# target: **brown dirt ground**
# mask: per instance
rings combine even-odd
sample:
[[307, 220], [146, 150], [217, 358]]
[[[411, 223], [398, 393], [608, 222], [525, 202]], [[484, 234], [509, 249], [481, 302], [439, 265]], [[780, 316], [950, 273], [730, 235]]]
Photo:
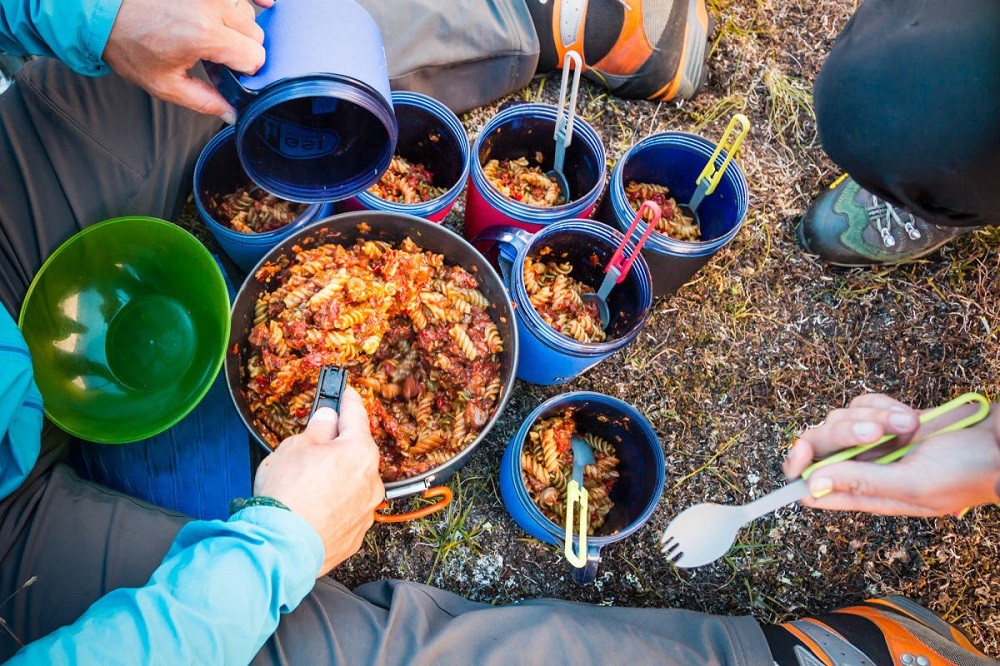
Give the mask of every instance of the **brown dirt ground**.
[[[754, 127], [738, 158], [751, 186], [751, 207], [740, 234], [682, 289], [657, 301], [647, 326], [636, 342], [565, 387], [538, 387], [519, 382], [498, 425], [450, 483], [457, 498], [447, 513], [405, 525], [375, 526], [361, 551], [333, 573], [349, 587], [386, 576], [426, 582], [477, 600], [499, 603], [544, 596], [612, 605], [686, 608], [721, 614], [751, 614], [763, 621], [780, 621], [889, 593], [906, 594], [953, 621], [993, 656], [1000, 656], [1000, 508], [980, 507], [965, 518], [914, 519], [822, 512], [790, 505], [744, 529], [730, 554], [712, 565], [692, 570], [677, 570], [660, 555], [657, 538], [674, 514], [695, 502], [744, 503], [782, 484], [780, 460], [795, 434], [864, 391], [883, 391], [918, 406], [931, 406], [970, 389], [1000, 401], [1000, 282], [1000, 229], [985, 229], [963, 236], [923, 261], [898, 268], [832, 269], [800, 251], [794, 239], [795, 221], [820, 191], [840, 174], [817, 143], [810, 88], [828, 49], [857, 4], [847, 0], [715, 0], [709, 4], [717, 21], [707, 86], [693, 101], [665, 103], [621, 100], [585, 83], [581, 88], [580, 114], [598, 130], [608, 151], [609, 169], [625, 150], [647, 134], [667, 130], [691, 131], [718, 140], [732, 113], [743, 111]], [[598, 390], [632, 403], [652, 421], [667, 458], [667, 488], [650, 523], [632, 537], [605, 549], [597, 581], [588, 587], [575, 584], [557, 549], [529, 537], [508, 517], [499, 494], [496, 474], [505, 445], [527, 414], [545, 398], [570, 390]], [[539, 79], [509, 98], [555, 102], [559, 78]], [[462, 117], [472, 138], [495, 112], [501, 101]], [[463, 206], [461, 200], [445, 223], [460, 230]]]

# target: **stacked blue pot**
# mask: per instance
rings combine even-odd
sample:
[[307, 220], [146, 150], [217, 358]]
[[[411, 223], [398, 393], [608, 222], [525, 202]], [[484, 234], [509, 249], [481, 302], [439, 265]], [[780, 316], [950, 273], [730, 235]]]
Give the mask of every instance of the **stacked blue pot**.
[[228, 256], [244, 271], [250, 271], [264, 255], [283, 240], [309, 224], [325, 217], [332, 212], [332, 204], [311, 204], [297, 217], [282, 227], [262, 233], [248, 233], [237, 231], [215, 219], [211, 212], [211, 198], [226, 194], [250, 183], [250, 179], [240, 164], [234, 142], [234, 127], [227, 127], [209, 141], [196, 162], [194, 173], [193, 192], [195, 204], [200, 217]]

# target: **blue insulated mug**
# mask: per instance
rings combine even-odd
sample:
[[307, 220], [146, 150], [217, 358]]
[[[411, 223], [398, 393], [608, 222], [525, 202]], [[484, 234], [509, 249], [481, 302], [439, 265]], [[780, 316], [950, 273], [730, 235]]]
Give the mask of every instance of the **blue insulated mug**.
[[256, 16], [265, 36], [266, 63], [254, 76], [240, 75], [213, 63], [204, 63], [211, 80], [237, 111], [235, 139], [239, 158], [247, 174], [262, 188], [282, 198], [306, 203], [327, 202], [347, 198], [375, 183], [390, 163], [397, 139], [397, 129], [392, 103], [385, 54], [380, 32], [372, 17], [354, 0], [280, 0]]
[[622, 233], [599, 222], [581, 219], [573, 219], [552, 223], [533, 235], [517, 227], [491, 227], [473, 243], [481, 248], [493, 242], [499, 249], [499, 262], [505, 283], [515, 307], [515, 316], [520, 342], [517, 377], [534, 384], [551, 385], [567, 383], [633, 341], [647, 321], [652, 306], [652, 292], [649, 270], [641, 254], [636, 260], [622, 282], [613, 288], [608, 298], [610, 316], [606, 340], [602, 342], [581, 342], [560, 333], [547, 324], [532, 306], [524, 282], [523, 271], [526, 260], [544, 255], [574, 265], [572, 277], [598, 290], [604, 276], [603, 271], [623, 238]]
[[[703, 199], [697, 210], [701, 221], [702, 239], [698, 241], [676, 240], [663, 233], [652, 233], [642, 251], [651, 271], [654, 295], [660, 296], [672, 293], [682, 286], [723, 247], [730, 242], [740, 229], [747, 212], [749, 199], [747, 181], [737, 162], [732, 160], [714, 192]], [[701, 136], [680, 132], [665, 132], [646, 137], [631, 148], [619, 159], [612, 170], [608, 193], [598, 217], [619, 229], [627, 229], [635, 214], [625, 195], [625, 185], [630, 181], [666, 185], [678, 203], [688, 202], [696, 189], [696, 181], [716, 148], [715, 144]], [[716, 168], [720, 167], [728, 154], [723, 150], [716, 159]]]
[[445, 188], [444, 194], [428, 201], [408, 204], [385, 200], [365, 190], [337, 205], [343, 210], [378, 210], [415, 215], [436, 222], [443, 221], [464, 188], [468, 175], [471, 154], [468, 137], [458, 117], [449, 109], [434, 98], [415, 92], [395, 91], [392, 96], [399, 134], [396, 152], [411, 163], [422, 164], [434, 175], [434, 185]]
[[248, 183], [248, 178], [239, 162], [233, 136], [235, 131], [233, 127], [227, 127], [209, 141], [202, 151], [195, 165], [193, 180], [193, 198], [200, 217], [227, 255], [244, 271], [250, 271], [266, 253], [282, 241], [303, 227], [326, 216], [331, 213], [332, 205], [323, 203], [311, 204], [297, 217], [282, 227], [262, 233], [243, 233], [217, 221], [209, 211], [209, 202], [213, 195], [225, 195]]
[[666, 475], [664, 455], [658, 437], [646, 417], [632, 406], [614, 397], [594, 392], [571, 392], [555, 396], [534, 409], [510, 440], [501, 461], [499, 478], [501, 497], [508, 512], [517, 524], [532, 536], [546, 543], [562, 546], [565, 535], [565, 527], [552, 522], [533, 502], [523, 481], [521, 470], [521, 454], [531, 428], [537, 421], [572, 410], [578, 433], [589, 433], [603, 438], [615, 446], [620, 475], [610, 495], [614, 505], [605, 522], [587, 541], [587, 563], [581, 568], [573, 567], [573, 578], [577, 583], [586, 584], [595, 580], [603, 547], [628, 537], [640, 529], [651, 517], [663, 493]]

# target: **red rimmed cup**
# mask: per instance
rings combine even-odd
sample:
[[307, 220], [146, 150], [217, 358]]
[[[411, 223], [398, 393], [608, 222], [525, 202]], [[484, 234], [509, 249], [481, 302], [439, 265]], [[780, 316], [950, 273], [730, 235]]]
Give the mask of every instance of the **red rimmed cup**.
[[533, 206], [516, 201], [500, 192], [485, 175], [483, 167], [490, 159], [511, 160], [527, 157], [530, 161], [540, 152], [543, 158], [539, 165], [544, 173], [553, 168], [555, 148], [554, 134], [557, 118], [557, 107], [543, 104], [517, 104], [501, 111], [486, 124], [474, 142], [465, 210], [465, 236], [473, 240], [492, 227], [517, 227], [533, 233], [557, 221], [590, 217], [602, 193], [607, 171], [605, 150], [598, 134], [587, 122], [578, 116], [574, 120], [573, 141], [567, 146], [563, 171], [570, 187], [570, 197], [566, 203], [549, 207]]

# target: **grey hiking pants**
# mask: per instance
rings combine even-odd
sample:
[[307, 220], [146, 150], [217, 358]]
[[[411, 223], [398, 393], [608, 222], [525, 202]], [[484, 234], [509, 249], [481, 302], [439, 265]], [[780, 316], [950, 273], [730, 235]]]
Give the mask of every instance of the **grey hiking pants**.
[[[139, 214], [171, 219], [188, 192], [193, 161], [220, 123], [159, 102], [113, 75], [98, 79], [81, 78], [53, 60], [36, 60], [21, 70], [14, 85], [0, 97], [0, 285], [4, 305], [16, 316], [21, 299], [40, 264], [61, 242], [86, 225], [120, 214]], [[609, 608], [545, 599], [502, 608], [471, 602], [447, 592], [403, 581], [374, 582], [352, 592], [326, 576], [294, 612], [283, 618], [277, 631], [255, 660], [259, 663], [536, 663], [558, 661], [582, 663], [771, 664], [765, 637], [752, 617], [727, 618], [680, 610]], [[24, 643], [75, 620], [89, 605], [113, 588], [142, 586], [164, 556], [175, 535], [188, 518], [83, 480], [58, 461], [69, 437], [49, 424], [43, 435], [43, 453], [30, 478], [15, 493], [0, 502], [0, 601], [15, 592], [29, 577], [37, 576], [37, 583], [17, 593], [0, 611], [0, 615]], [[0, 662], [17, 650], [17, 643], [5, 632], [0, 632]]]

